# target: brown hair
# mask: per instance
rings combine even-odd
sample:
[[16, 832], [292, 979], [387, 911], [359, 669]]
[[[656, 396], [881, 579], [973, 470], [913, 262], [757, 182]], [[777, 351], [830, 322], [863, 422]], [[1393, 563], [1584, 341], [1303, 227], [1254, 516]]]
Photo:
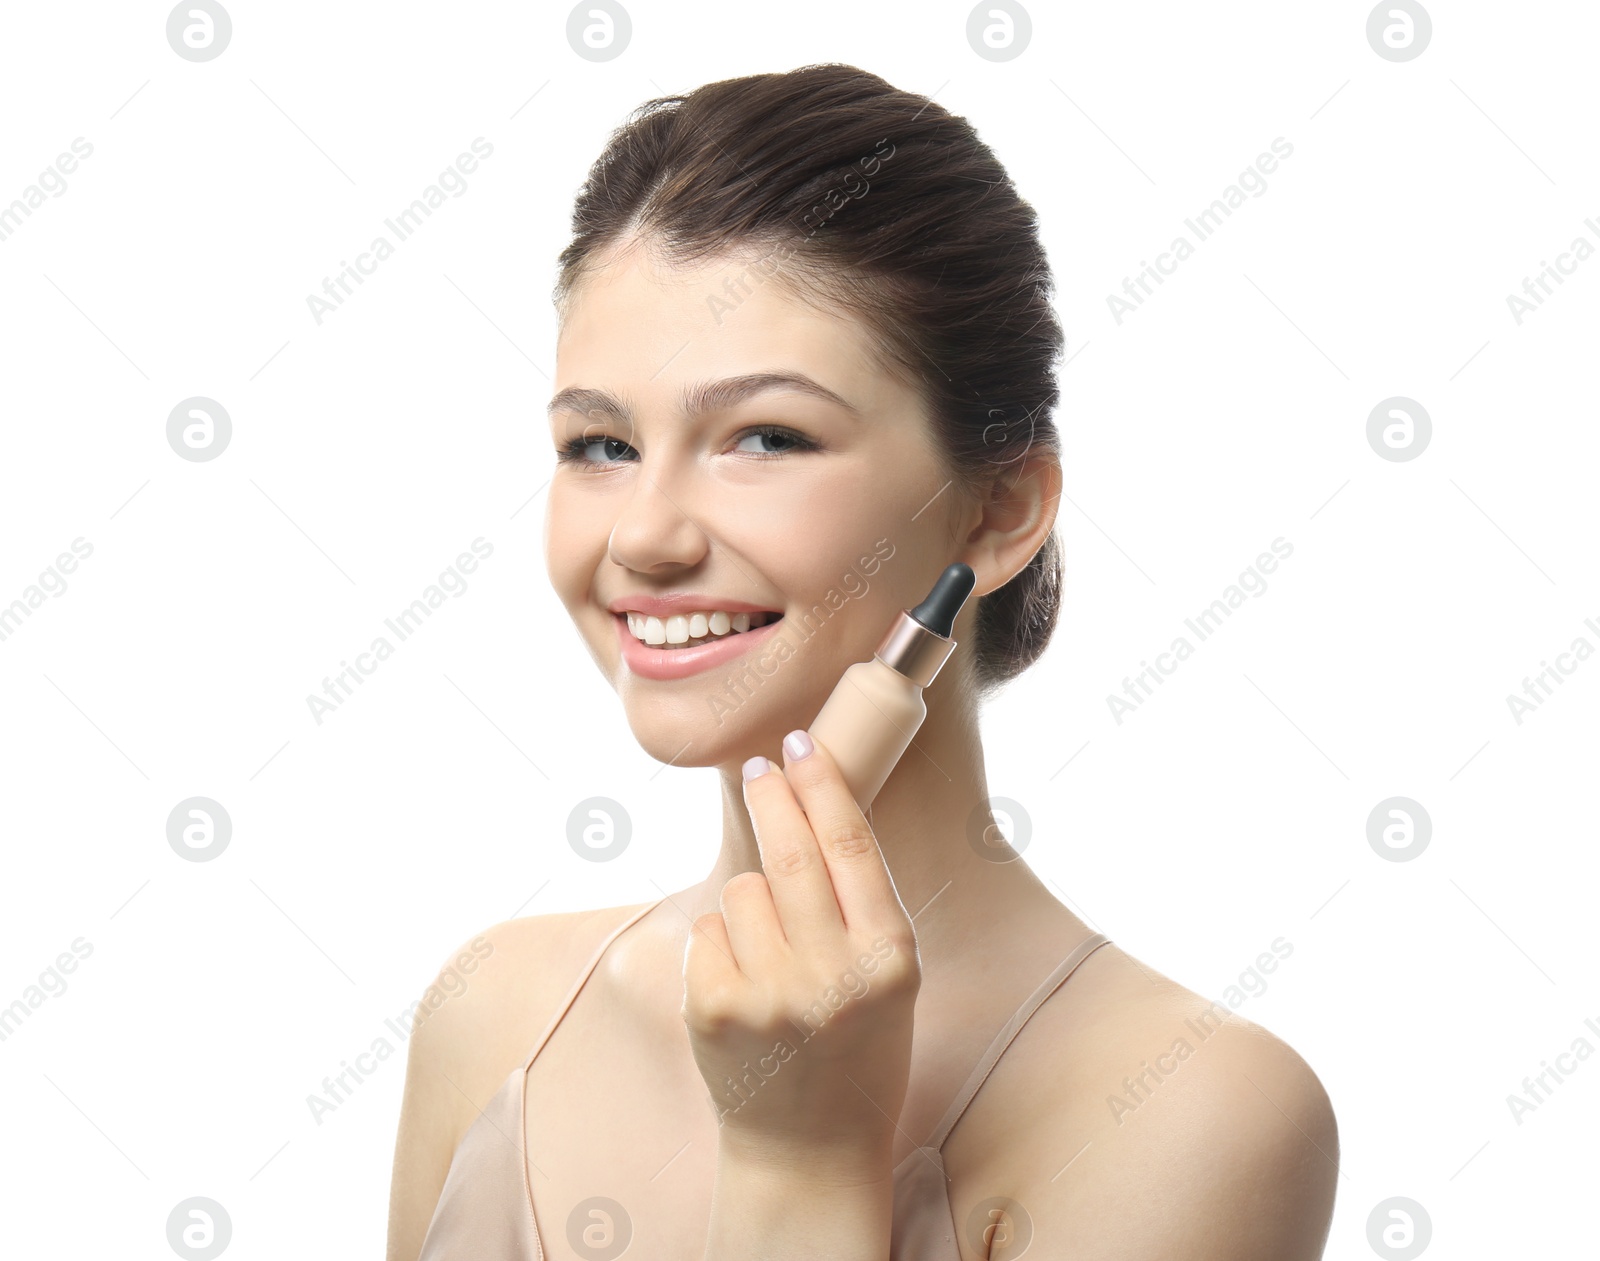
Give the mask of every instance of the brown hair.
[[[849, 64], [823, 64], [708, 83], [690, 92], [647, 100], [613, 133], [575, 199], [572, 242], [561, 252], [554, 300], [561, 315], [589, 269], [603, 265], [608, 248], [639, 242], [671, 264], [729, 255], [753, 257], [756, 270], [803, 300], [850, 312], [874, 331], [883, 363], [923, 397], [948, 475], [964, 495], [975, 496], [1032, 447], [1059, 455], [1059, 438], [1051, 414], [1059, 396], [1054, 374], [1065, 341], [1050, 302], [1052, 280], [1033, 211], [968, 121]], [[1062, 563], [1054, 530], [1023, 571], [978, 602], [974, 671], [980, 694], [989, 694], [1030, 666], [1048, 643], [1059, 613]]]

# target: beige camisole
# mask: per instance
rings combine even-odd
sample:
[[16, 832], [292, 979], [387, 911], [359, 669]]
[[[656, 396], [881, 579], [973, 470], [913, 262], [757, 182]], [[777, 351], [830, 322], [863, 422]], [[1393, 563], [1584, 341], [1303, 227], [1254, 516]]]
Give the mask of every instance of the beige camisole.
[[[533, 1200], [531, 1178], [524, 1155], [526, 1074], [613, 940], [661, 903], [659, 898], [626, 920], [603, 940], [522, 1065], [509, 1075], [458, 1144], [417, 1261], [545, 1261]], [[895, 1169], [890, 1261], [960, 1261], [953, 1210], [949, 1202], [942, 1149], [951, 1131], [1012, 1040], [1037, 1009], [1093, 951], [1109, 942], [1097, 932], [1076, 947], [1002, 1026], [928, 1140], [908, 1154]]]

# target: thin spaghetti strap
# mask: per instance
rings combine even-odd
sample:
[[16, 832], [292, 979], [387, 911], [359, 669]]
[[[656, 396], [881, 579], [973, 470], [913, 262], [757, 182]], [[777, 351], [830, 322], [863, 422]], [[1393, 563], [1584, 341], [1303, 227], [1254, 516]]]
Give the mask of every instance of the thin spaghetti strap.
[[604, 938], [590, 958], [523, 1063], [521, 1071], [525, 1074], [565, 1015], [578, 994], [591, 976], [601, 957], [615, 939], [664, 901], [664, 896], [648, 904], [623, 922]]
[[1050, 995], [1064, 983], [1087, 957], [1110, 940], [1105, 935], [1098, 932], [1086, 937], [1018, 1009], [996, 1035], [933, 1133], [922, 1147], [942, 1148], [951, 1131], [1007, 1048], [1031, 1017]]

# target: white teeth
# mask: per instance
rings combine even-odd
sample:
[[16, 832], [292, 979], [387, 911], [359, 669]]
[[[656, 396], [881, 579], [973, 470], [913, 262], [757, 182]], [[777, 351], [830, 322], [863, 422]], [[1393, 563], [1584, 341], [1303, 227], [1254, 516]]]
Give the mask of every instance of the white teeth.
[[734, 613], [718, 610], [675, 615], [662, 618], [629, 611], [625, 614], [629, 631], [645, 643], [654, 646], [669, 645], [678, 646], [746, 631], [775, 619], [777, 615], [768, 613], [751, 614], [744, 612]]

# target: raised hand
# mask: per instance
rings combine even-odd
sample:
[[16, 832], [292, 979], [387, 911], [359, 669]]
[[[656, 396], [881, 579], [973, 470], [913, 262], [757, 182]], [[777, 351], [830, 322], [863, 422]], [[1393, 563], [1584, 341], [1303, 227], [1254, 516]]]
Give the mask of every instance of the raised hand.
[[801, 731], [786, 739], [782, 773], [759, 757], [746, 764], [745, 796], [761, 853], [763, 872], [745, 872], [726, 882], [720, 910], [697, 918], [685, 952], [683, 1011], [694, 1055], [719, 1117], [723, 1150], [751, 1163], [833, 1170], [842, 1181], [883, 1179], [909, 1076], [914, 1008], [922, 977], [914, 930], [873, 834], [829, 752], [819, 745], [796, 759], [811, 740]]

